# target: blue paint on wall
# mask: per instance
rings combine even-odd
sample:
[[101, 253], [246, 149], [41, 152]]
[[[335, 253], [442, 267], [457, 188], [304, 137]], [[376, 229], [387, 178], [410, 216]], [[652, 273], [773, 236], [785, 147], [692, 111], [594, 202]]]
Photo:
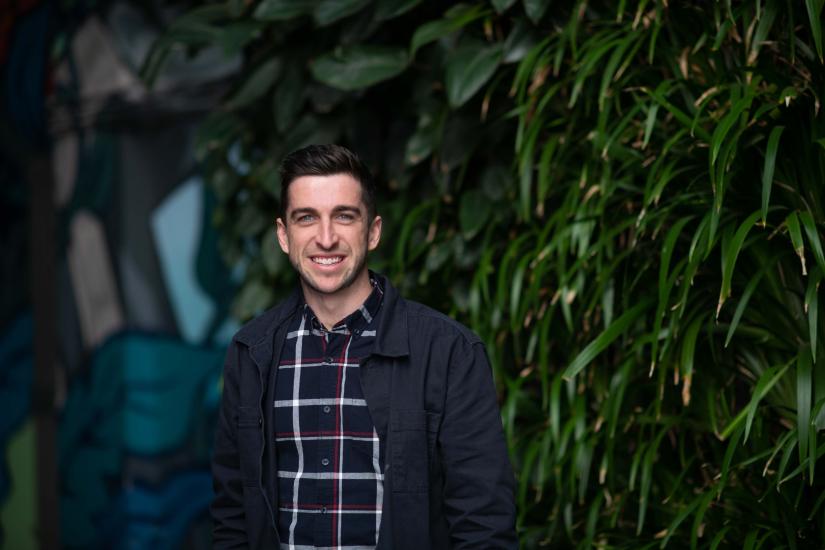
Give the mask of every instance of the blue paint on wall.
[[[125, 333], [110, 339], [94, 354], [87, 380], [74, 380], [60, 426], [60, 472], [62, 483], [62, 533], [65, 546], [90, 548], [113, 547], [114, 539], [129, 538], [129, 548], [148, 548], [175, 547], [194, 517], [204, 513], [212, 494], [208, 464], [219, 397], [223, 349], [192, 346], [170, 338], [137, 333]], [[141, 469], [129, 469], [132, 463], [142, 463]], [[180, 474], [181, 465], [185, 465], [188, 473]], [[166, 509], [167, 517], [156, 519]], [[183, 503], [187, 494], [192, 500]]]

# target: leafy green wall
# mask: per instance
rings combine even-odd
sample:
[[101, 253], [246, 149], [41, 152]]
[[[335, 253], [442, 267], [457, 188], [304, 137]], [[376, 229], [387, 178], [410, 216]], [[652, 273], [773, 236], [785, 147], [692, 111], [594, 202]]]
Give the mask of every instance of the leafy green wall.
[[823, 85], [822, 0], [709, 2], [495, 0], [451, 5], [417, 0], [233, 0], [199, 6], [176, 21], [152, 51], [143, 73], [151, 81], [170, 48], [216, 44], [245, 54], [245, 68], [237, 84], [202, 128], [197, 153], [221, 202], [214, 220], [222, 232], [221, 250], [230, 264], [245, 266], [245, 283], [235, 302], [235, 315], [245, 319], [281, 296], [294, 279], [276, 244], [272, 225], [279, 189], [276, 166], [286, 152], [312, 142], [340, 142], [356, 148], [377, 170], [384, 185], [385, 242], [376, 262], [407, 294], [463, 319], [485, 339], [492, 355], [509, 445], [518, 477], [519, 526], [525, 547], [823, 547], [825, 536], [823, 476], [825, 380], [818, 288], [825, 271], [822, 243], [825, 170], [825, 129], [820, 101]]

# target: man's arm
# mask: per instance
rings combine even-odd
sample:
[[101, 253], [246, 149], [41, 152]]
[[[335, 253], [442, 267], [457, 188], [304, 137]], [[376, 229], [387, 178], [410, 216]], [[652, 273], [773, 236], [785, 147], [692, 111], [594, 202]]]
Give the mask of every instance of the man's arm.
[[238, 350], [234, 340], [228, 350], [224, 366], [222, 399], [217, 424], [212, 463], [214, 498], [210, 508], [213, 521], [213, 547], [217, 549], [244, 548], [248, 546], [245, 530], [242, 487], [237, 444], [238, 363], [237, 356]]
[[466, 354], [456, 355], [448, 374], [446, 399], [439, 440], [445, 477], [444, 494], [444, 505], [450, 532], [452, 548], [488, 548], [517, 549], [518, 544], [515, 528], [514, 477], [508, 456], [489, 362], [482, 343], [474, 343]]

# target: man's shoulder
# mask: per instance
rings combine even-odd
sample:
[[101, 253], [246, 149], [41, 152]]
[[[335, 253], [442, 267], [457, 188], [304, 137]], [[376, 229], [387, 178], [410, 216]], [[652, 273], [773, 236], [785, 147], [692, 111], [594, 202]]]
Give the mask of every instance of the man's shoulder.
[[441, 312], [419, 302], [405, 299], [410, 334], [413, 339], [417, 336], [427, 335], [450, 336], [460, 339], [465, 343], [471, 345], [482, 341], [470, 328]]
[[262, 340], [283, 322], [288, 318], [294, 308], [294, 301], [292, 295], [266, 310], [262, 313], [243, 324], [233, 337], [233, 341], [249, 346], [253, 346]]

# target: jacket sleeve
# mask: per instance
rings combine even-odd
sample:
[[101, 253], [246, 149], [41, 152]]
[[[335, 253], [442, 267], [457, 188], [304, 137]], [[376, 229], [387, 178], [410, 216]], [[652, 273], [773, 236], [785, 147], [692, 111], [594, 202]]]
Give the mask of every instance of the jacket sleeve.
[[238, 376], [237, 344], [233, 341], [228, 350], [224, 366], [222, 399], [217, 423], [212, 463], [214, 498], [210, 508], [213, 522], [213, 549], [247, 548], [248, 543], [245, 531], [245, 521], [243, 505], [243, 494], [237, 445], [237, 430]]
[[444, 489], [444, 508], [450, 533], [451, 547], [455, 549], [478, 548], [518, 549], [518, 542], [515, 529], [514, 478], [507, 451], [490, 365], [483, 344], [477, 341], [466, 353], [455, 354], [448, 375], [443, 417], [439, 438], [445, 480]]

